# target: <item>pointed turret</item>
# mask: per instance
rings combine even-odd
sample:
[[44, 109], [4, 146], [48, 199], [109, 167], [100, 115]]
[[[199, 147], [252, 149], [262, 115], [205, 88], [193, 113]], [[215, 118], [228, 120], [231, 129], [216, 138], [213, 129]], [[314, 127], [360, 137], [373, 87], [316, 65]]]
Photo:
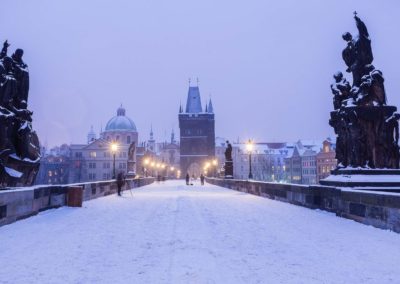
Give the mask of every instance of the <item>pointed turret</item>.
[[210, 98], [208, 106], [208, 113], [214, 113], [213, 108], [213, 107], [212, 103], [211, 98]]
[[95, 134], [94, 130], [92, 125], [91, 128], [87, 136], [87, 142], [88, 144], [96, 140], [96, 132]]

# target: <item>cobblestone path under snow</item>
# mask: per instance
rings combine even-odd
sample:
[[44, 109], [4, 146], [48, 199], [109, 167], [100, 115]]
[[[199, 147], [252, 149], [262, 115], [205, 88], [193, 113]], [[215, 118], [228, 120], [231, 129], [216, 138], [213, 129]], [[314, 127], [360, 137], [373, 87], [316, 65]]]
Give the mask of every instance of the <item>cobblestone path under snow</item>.
[[83, 208], [62, 208], [44, 212], [34, 217], [0, 228], [0, 283], [184, 283], [400, 283], [400, 235], [360, 224], [324, 212], [307, 209], [209, 185], [186, 187], [179, 181], [171, 181], [164, 184], [155, 184], [133, 190], [133, 197], [126, 191], [122, 197], [110, 196], [86, 202]]

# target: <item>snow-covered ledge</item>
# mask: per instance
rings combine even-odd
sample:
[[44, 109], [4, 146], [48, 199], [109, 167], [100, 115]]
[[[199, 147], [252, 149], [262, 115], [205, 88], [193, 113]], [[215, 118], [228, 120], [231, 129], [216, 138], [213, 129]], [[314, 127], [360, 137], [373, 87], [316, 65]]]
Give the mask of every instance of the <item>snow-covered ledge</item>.
[[[117, 189], [115, 180], [106, 181], [52, 186], [54, 185], [41, 185], [29, 187], [4, 190], [0, 190], [0, 226], [14, 222], [37, 214], [42, 211], [67, 205], [67, 194], [69, 189], [79, 186], [83, 188], [83, 199], [84, 201], [101, 197], [111, 194], [116, 193]], [[154, 182], [154, 178], [137, 178], [135, 179], [127, 179], [127, 184], [125, 189], [140, 187]]]
[[372, 191], [365, 187], [363, 189], [341, 188], [319, 185], [310, 185], [286, 184], [243, 180], [206, 178], [207, 182], [215, 185], [272, 199], [297, 205], [313, 209], [319, 209], [335, 213], [338, 216], [354, 220], [361, 223], [379, 228], [391, 230], [400, 233], [400, 193]]

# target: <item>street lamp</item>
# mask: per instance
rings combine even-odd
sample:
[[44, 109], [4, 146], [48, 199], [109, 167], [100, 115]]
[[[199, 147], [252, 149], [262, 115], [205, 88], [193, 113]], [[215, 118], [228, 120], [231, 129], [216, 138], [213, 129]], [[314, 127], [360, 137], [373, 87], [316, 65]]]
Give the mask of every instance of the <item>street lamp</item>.
[[114, 142], [111, 145], [111, 151], [113, 154], [113, 179], [117, 178], [116, 177], [116, 170], [115, 165], [116, 153], [118, 149], [118, 144]]
[[215, 178], [217, 173], [218, 160], [216, 159], [215, 158], [212, 162], [212, 163], [214, 167], [214, 174], [213, 172]]
[[253, 179], [252, 168], [251, 158], [252, 154], [253, 146], [253, 142], [249, 139], [247, 143], [246, 142], [246, 147], [249, 154], [249, 173], [248, 177], [249, 179]]
[[143, 174], [146, 178], [147, 177], [148, 167], [150, 163], [150, 161], [147, 157], [145, 160], [144, 158], [143, 165], [144, 165], [143, 168]]

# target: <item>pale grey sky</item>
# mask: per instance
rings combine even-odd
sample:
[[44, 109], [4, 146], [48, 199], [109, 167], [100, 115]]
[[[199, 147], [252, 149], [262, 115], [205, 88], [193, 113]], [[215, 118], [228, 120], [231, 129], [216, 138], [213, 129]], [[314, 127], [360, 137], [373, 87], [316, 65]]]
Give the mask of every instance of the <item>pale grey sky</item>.
[[211, 94], [216, 114], [216, 130], [218, 136], [269, 141], [323, 138], [334, 133], [328, 125], [329, 111], [333, 108], [330, 87], [333, 72], [346, 70], [340, 54], [346, 43], [340, 38], [344, 31], [356, 32], [352, 11], [357, 10], [361, 19], [365, 21], [371, 35], [376, 68], [383, 70], [389, 103], [400, 106], [400, 43], [398, 29], [400, 25], [400, 1], [355, 0], [253, 1], [212, 0], [192, 1], [70, 0], [66, 1], [44, 0], [3, 0], [0, 14], [0, 41], [8, 39], [11, 44], [10, 53], [19, 46], [25, 50], [24, 59], [30, 66], [31, 86], [29, 104], [34, 113], [34, 127], [38, 132], [42, 142], [47, 141], [49, 145], [84, 142], [92, 124], [97, 133], [113, 115], [121, 102], [126, 107], [127, 113], [137, 124], [140, 140], [147, 139], [151, 122], [157, 139], [164, 139], [166, 131], [168, 138], [172, 126], [178, 134], [177, 115], [180, 101], [185, 102], [189, 77], [200, 79], [200, 89], [203, 101]]

